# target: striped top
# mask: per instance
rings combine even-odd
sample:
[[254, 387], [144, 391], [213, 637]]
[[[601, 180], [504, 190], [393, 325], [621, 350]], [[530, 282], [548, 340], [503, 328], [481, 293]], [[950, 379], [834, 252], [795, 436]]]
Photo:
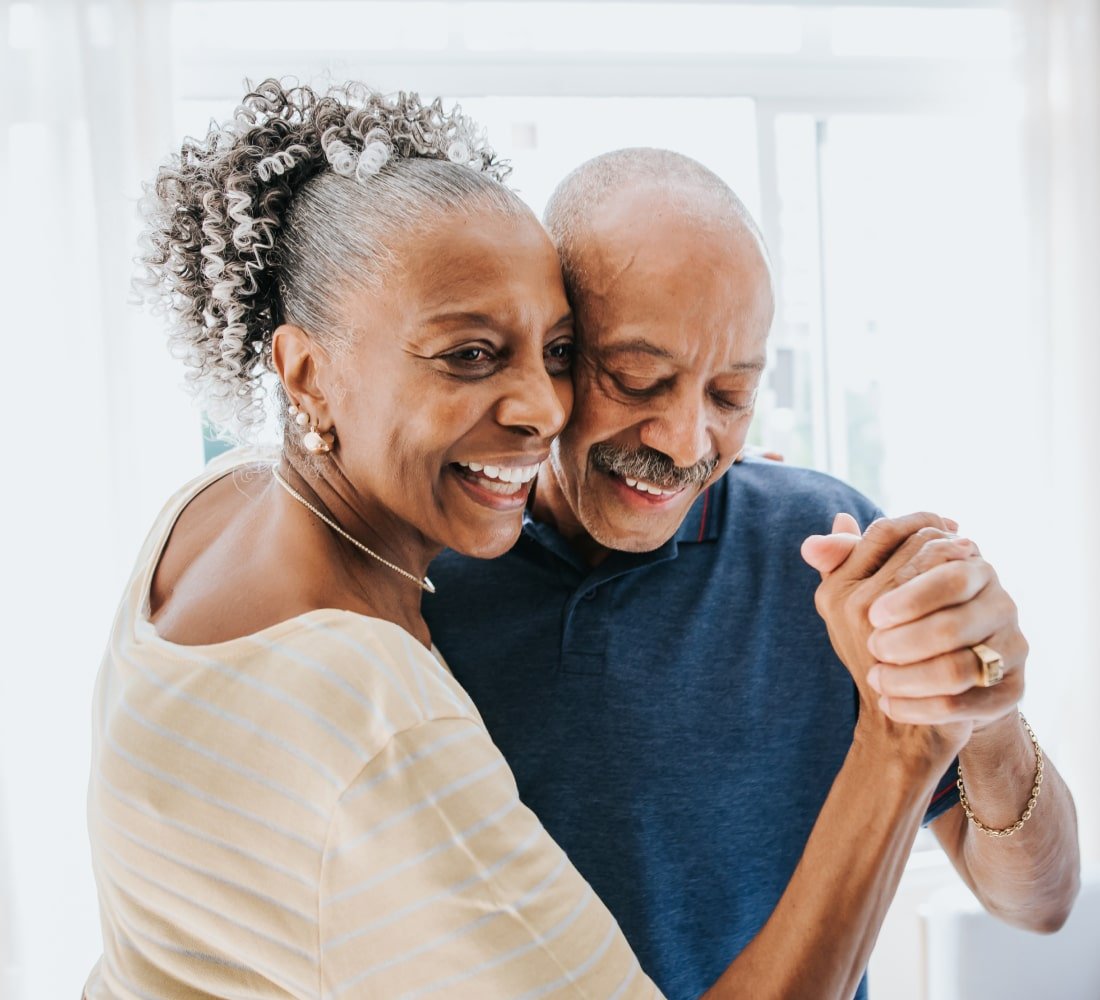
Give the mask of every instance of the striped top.
[[419, 998], [651, 997], [657, 994], [608, 911], [519, 798], [513, 776], [467, 695], [435, 656], [391, 622], [333, 608], [313, 611], [236, 640], [188, 647], [159, 639], [148, 617], [151, 578], [175, 520], [191, 498], [241, 460], [220, 460], [170, 500], [146, 542], [118, 612], [96, 686], [88, 813], [93, 862], [100, 902], [104, 950], [86, 985], [87, 998]]

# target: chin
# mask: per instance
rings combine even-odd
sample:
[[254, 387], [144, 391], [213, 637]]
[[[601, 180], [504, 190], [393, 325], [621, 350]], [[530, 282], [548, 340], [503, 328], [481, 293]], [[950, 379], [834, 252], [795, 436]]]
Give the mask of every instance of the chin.
[[482, 559], [496, 558], [504, 554], [514, 546], [519, 537], [522, 527], [522, 517], [516, 517], [514, 525], [478, 534], [464, 532], [444, 541], [444, 546], [467, 557]]
[[659, 533], [632, 530], [602, 522], [585, 524], [586, 531], [595, 542], [605, 549], [635, 553], [649, 552], [658, 549], [674, 535], [679, 526], [679, 520], [668, 531]]

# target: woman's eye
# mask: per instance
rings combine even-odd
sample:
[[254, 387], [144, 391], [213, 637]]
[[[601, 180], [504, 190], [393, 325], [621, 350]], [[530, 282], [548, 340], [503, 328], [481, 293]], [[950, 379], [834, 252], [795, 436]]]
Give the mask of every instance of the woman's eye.
[[441, 358], [452, 370], [457, 375], [470, 377], [483, 377], [493, 372], [497, 366], [498, 358], [497, 354], [488, 346], [475, 344], [462, 347], [448, 353]]
[[561, 341], [549, 346], [546, 351], [546, 369], [552, 374], [561, 374], [567, 372], [571, 369], [574, 355], [574, 343], [570, 341]]

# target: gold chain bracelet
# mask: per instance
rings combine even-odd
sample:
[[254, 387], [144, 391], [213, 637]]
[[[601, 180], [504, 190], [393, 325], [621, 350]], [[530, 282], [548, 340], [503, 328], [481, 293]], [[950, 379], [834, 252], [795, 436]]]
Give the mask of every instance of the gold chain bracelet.
[[965, 792], [961, 763], [957, 767], [957, 784], [960, 802], [968, 820], [986, 835], [999, 838], [1008, 837], [1014, 834], [1031, 818], [1041, 790], [1044, 772], [1044, 756], [1034, 731], [1020, 711], [1019, 717], [1030, 738], [1036, 757], [1036, 770], [1033, 787], [1024, 811], [1013, 825], [1000, 829], [995, 829], [987, 826], [975, 816]]

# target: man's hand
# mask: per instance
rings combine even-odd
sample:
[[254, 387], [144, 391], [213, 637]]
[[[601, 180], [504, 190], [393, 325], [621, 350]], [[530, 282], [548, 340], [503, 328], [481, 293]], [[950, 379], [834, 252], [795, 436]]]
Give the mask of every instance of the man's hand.
[[[889, 532], [875, 523], [861, 539], [855, 520], [838, 514], [830, 536], [812, 536], [803, 543], [803, 558], [823, 575], [816, 599], [839, 654], [852, 672], [860, 691], [862, 727], [866, 700], [876, 698], [874, 709], [895, 728], [890, 735], [901, 747], [910, 746], [912, 732], [957, 737], [969, 731], [958, 751], [971, 807], [988, 827], [1008, 829], [1021, 815], [1038, 767], [1033, 749], [1014, 710], [1021, 695], [1028, 645], [1018, 627], [1016, 607], [972, 541], [954, 536], [958, 525], [946, 521], [947, 531], [910, 519], [912, 535], [883, 563]], [[932, 829], [961, 876], [988, 910], [1014, 925], [1040, 931], [1053, 931], [1064, 923], [1079, 887], [1080, 860], [1075, 812], [1070, 794], [1050, 759], [1046, 759], [1043, 794], [1030, 820], [1011, 837], [994, 838], [977, 831], [960, 809], [950, 809], [934, 821]], [[1001, 655], [1006, 670], [1002, 681], [992, 687], [980, 687], [979, 659], [970, 646], [985, 642]], [[841, 628], [830, 622], [864, 614], [869, 665], [861, 680], [859, 651], [843, 647], [843, 632], [859, 633], [851, 622]], [[880, 588], [869, 601], [856, 581], [877, 563], [865, 585]], [[933, 739], [927, 746], [936, 749], [943, 745]], [[883, 731], [872, 724], [872, 737]]]
[[[976, 732], [1006, 716], [1013, 716], [1024, 689], [1024, 669], [1029, 646], [1020, 629], [1016, 605], [1004, 589], [991, 565], [982, 558], [976, 545], [965, 538], [930, 539], [896, 575], [897, 587], [878, 598], [868, 610], [873, 629], [868, 645], [877, 662], [869, 671], [868, 683], [883, 696], [879, 706], [895, 721], [919, 724], [941, 724], [966, 720], [974, 723]], [[982, 642], [1000, 653], [1004, 664], [1004, 680], [992, 687], [981, 687], [981, 662], [971, 647]]]
[[[1029, 647], [1019, 628], [1016, 607], [972, 540], [927, 531], [918, 548], [894, 571], [892, 585], [874, 599], [867, 609], [871, 627], [867, 648], [875, 659], [867, 671], [866, 683], [878, 696], [878, 707], [895, 722], [934, 725], [971, 721], [977, 731], [1012, 713], [1022, 694], [1024, 663]], [[858, 525], [850, 515], [838, 514], [829, 536], [810, 536], [803, 545], [803, 557], [826, 578], [841, 568], [860, 542]], [[984, 642], [1001, 654], [1005, 668], [1004, 681], [992, 688], [980, 687], [981, 663], [971, 647]], [[957, 529], [956, 523], [944, 521], [947, 528]]]
[[[822, 582], [815, 595], [816, 606], [827, 626], [833, 647], [850, 672], [860, 695], [860, 731], [876, 738], [885, 735], [899, 752], [912, 751], [915, 756], [948, 754], [945, 765], [970, 736], [972, 724], [968, 719], [953, 719], [921, 727], [893, 725], [908, 719], [896, 719], [886, 713], [889, 702], [881, 703], [881, 693], [872, 682], [872, 672], [883, 660], [871, 651], [874, 632], [870, 609], [898, 586], [898, 573], [911, 573], [914, 562], [929, 542], [950, 538], [957, 525], [933, 514], [921, 513], [899, 518], [877, 520], [861, 538], [855, 521], [846, 515], [836, 517], [832, 536], [813, 536], [803, 544], [803, 557], [822, 573]], [[938, 622], [917, 622], [907, 635], [907, 654], [920, 661], [940, 655], [942, 640]]]

